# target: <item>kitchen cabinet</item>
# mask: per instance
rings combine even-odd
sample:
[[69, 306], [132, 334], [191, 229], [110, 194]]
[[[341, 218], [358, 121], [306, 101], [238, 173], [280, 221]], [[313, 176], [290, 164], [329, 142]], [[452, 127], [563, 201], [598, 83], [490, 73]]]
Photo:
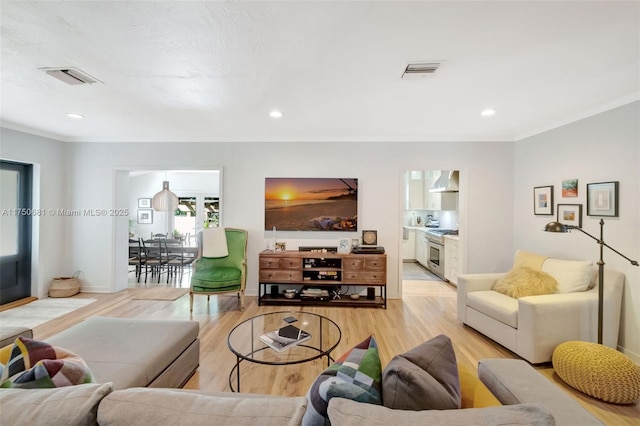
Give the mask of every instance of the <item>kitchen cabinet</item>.
[[433, 176], [425, 180], [424, 208], [427, 210], [456, 210], [457, 193], [453, 192], [429, 192], [438, 178], [438, 176]]
[[428, 193], [428, 196], [426, 197], [426, 201], [425, 210], [456, 210], [456, 199], [457, 193], [446, 193], [442, 192], [438, 193]]
[[426, 235], [424, 231], [416, 231], [416, 254], [415, 252], [417, 262], [426, 268], [428, 265], [428, 253]]
[[403, 231], [407, 238], [403, 240], [403, 259], [412, 261], [416, 259], [415, 249], [417, 244], [415, 243], [416, 237], [416, 230], [412, 229], [405, 228]]
[[422, 210], [424, 207], [424, 195], [425, 191], [424, 180], [424, 171], [408, 171], [406, 174], [406, 188], [407, 192], [405, 208], [409, 210]]
[[459, 248], [459, 239], [449, 236], [444, 236], [445, 257], [445, 261], [444, 263], [445, 267], [444, 271], [445, 279], [451, 283], [457, 286], [458, 276], [460, 263]]

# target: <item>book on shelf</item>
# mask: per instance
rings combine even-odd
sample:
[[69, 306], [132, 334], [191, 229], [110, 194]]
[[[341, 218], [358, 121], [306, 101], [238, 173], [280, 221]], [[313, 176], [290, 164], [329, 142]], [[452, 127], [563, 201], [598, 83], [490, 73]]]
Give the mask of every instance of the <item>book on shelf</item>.
[[267, 333], [260, 336], [260, 340], [267, 345], [278, 352], [282, 352], [287, 349], [310, 339], [312, 335], [292, 325], [288, 325], [281, 328]]

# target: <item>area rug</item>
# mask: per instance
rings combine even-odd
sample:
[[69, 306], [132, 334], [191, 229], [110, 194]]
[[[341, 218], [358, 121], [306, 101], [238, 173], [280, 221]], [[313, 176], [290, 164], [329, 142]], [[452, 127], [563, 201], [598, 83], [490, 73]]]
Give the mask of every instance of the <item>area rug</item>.
[[29, 328], [33, 328], [40, 325], [86, 306], [96, 301], [98, 299], [86, 298], [46, 298], [33, 301], [33, 302], [0, 312], [0, 329], [12, 326], [20, 326]]
[[144, 288], [140, 289], [138, 288], [132, 289], [131, 287], [128, 291], [135, 295], [131, 298], [134, 300], [154, 300], [173, 301], [178, 299], [189, 292], [188, 288], [157, 287], [156, 287], [149, 288]]

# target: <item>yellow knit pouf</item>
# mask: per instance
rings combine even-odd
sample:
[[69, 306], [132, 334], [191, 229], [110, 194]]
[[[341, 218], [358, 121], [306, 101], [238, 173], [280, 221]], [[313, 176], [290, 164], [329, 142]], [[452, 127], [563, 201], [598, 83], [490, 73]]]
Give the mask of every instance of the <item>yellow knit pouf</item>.
[[581, 341], [569, 341], [556, 346], [552, 356], [552, 363], [555, 371], [562, 380], [572, 387], [590, 396], [609, 402], [620, 404], [631, 404], [640, 398], [640, 367], [625, 355], [615, 350], [600, 344]]

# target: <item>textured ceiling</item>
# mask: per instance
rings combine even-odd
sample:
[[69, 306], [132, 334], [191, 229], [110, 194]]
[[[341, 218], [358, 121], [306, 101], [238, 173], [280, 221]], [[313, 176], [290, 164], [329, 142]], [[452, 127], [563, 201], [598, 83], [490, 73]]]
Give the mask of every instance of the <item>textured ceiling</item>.
[[[640, 82], [640, 2], [600, 2], [375, 1], [41, 1], [2, 1], [0, 10], [2, 27], [0, 120], [3, 126], [71, 141], [511, 141], [638, 98]], [[38, 67], [76, 66], [104, 83], [72, 87], [48, 76]], [[399, 77], [408, 62], [443, 60], [440, 70], [425, 79], [404, 80]], [[492, 118], [480, 117], [480, 111], [490, 106], [498, 112]], [[285, 114], [279, 121], [268, 117], [273, 108]], [[86, 115], [82, 121], [67, 118], [68, 111]]]

